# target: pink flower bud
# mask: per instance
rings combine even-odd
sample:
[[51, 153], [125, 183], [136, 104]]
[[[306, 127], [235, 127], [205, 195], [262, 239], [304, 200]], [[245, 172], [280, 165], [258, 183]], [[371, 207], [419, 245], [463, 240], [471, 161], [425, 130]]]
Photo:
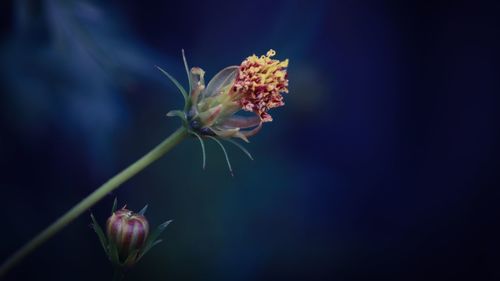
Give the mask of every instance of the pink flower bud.
[[111, 215], [107, 221], [106, 226], [106, 230], [108, 239], [116, 244], [120, 257], [126, 258], [135, 250], [140, 250], [146, 241], [149, 233], [149, 224], [146, 218], [142, 215], [133, 212], [127, 209], [123, 208], [118, 210]]

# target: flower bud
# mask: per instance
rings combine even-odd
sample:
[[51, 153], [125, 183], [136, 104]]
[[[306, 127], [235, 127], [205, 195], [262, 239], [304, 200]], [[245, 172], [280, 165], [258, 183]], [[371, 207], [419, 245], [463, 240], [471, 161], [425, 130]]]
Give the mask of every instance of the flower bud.
[[[106, 229], [108, 240], [113, 242], [116, 246], [121, 259], [127, 259], [131, 253], [137, 250], [136, 254], [140, 254], [138, 252], [144, 245], [149, 233], [149, 224], [146, 218], [142, 215], [133, 212], [127, 209], [123, 208], [118, 210], [111, 215], [107, 221], [106, 225]], [[131, 258], [135, 261], [135, 256]]]

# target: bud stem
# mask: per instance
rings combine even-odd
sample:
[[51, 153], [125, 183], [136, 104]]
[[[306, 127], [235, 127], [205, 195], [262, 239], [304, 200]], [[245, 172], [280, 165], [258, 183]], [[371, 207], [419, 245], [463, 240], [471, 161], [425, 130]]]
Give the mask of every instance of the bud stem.
[[188, 134], [187, 130], [183, 126], [173, 133], [161, 143], [148, 153], [109, 180], [81, 201], [71, 209], [41, 232], [16, 252], [0, 266], [0, 279], [13, 267], [29, 254], [57, 233], [83, 213], [102, 199], [109, 193], [117, 188], [122, 184], [165, 154], [176, 145], [186, 138]]
[[120, 281], [124, 278], [124, 274], [123, 270], [117, 267], [116, 266], [114, 272], [113, 276], [113, 279], [111, 280], [116, 281]]

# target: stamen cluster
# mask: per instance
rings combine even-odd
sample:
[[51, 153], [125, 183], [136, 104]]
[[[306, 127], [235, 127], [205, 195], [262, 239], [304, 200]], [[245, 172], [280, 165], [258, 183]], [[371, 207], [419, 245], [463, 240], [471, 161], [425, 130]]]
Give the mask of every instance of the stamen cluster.
[[248, 57], [242, 63], [239, 68], [234, 85], [232, 89], [233, 94], [241, 97], [239, 101], [242, 109], [246, 111], [254, 112], [260, 117], [263, 122], [267, 122], [272, 121], [272, 117], [268, 112], [269, 109], [284, 105], [282, 93], [288, 93], [288, 76], [287, 72], [288, 60], [280, 61], [271, 58], [277, 53], [273, 50], [269, 50], [265, 56], [258, 57], [254, 55]]

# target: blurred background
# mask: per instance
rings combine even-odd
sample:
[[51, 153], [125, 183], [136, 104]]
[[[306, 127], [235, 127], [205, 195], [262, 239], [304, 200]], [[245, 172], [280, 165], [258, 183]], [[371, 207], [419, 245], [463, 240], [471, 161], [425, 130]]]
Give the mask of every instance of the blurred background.
[[[150, 150], [179, 126], [179, 120], [166, 118], [164, 113], [182, 106], [182, 98], [173, 85], [153, 66], [158, 64], [187, 85], [180, 49], [185, 49], [190, 66], [204, 67], [208, 79], [224, 67], [239, 64], [246, 56], [276, 49], [278, 59], [289, 58], [290, 93], [285, 97], [286, 106], [272, 111], [273, 118], [247, 147], [255, 157], [253, 162], [233, 146], [227, 146], [236, 176], [230, 176], [220, 149], [213, 143], [207, 144], [208, 168], [203, 171], [199, 143], [190, 138], [91, 209], [103, 225], [115, 196], [134, 211], [149, 203], [148, 218], [153, 226], [169, 219], [175, 220], [163, 234], [164, 242], [152, 250], [127, 276], [127, 280], [490, 280], [500, 280], [500, 159], [500, 135], [499, 4], [484, 4], [479, 1], [210, 1], [201, 4], [190, 1], [18, 1], [2, 1], [0, 12], [0, 209], [2, 213], [0, 253], [1, 261], [103, 182]], [[13, 270], [6, 280], [111, 280], [111, 268], [91, 227], [88, 212], [45, 244]]]

